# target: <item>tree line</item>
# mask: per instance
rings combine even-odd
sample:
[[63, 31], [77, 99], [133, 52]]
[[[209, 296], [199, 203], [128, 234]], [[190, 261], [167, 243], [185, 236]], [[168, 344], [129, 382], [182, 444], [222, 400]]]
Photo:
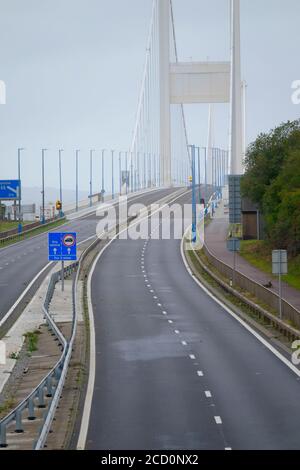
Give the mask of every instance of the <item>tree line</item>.
[[248, 197], [258, 205], [264, 217], [266, 226], [266, 237], [274, 249], [287, 249], [292, 256], [300, 254], [300, 119], [295, 121], [290, 121], [279, 126], [268, 133], [262, 133], [248, 148], [245, 160], [246, 172], [241, 182], [242, 195]]

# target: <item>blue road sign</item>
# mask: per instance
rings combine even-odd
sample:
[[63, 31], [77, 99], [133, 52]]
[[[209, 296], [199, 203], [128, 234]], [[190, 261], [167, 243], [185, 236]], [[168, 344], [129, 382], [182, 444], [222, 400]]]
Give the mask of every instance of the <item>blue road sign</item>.
[[20, 186], [21, 184], [20, 180], [0, 180], [0, 200], [15, 200], [19, 199], [20, 190]]
[[241, 242], [240, 239], [236, 238], [232, 238], [227, 240], [227, 249], [232, 252], [236, 252], [240, 251]]
[[69, 233], [48, 233], [48, 257], [49, 261], [77, 261], [77, 252], [76, 233], [67, 232]]
[[63, 234], [62, 235], [62, 259], [66, 261], [76, 261], [77, 259], [77, 250], [76, 237], [76, 233], [65, 233]]

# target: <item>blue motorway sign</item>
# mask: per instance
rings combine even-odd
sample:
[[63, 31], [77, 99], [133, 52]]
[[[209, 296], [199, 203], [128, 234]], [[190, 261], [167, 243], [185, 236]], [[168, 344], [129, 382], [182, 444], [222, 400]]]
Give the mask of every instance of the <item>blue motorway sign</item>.
[[3, 200], [15, 200], [19, 199], [20, 190], [20, 186], [21, 184], [20, 180], [0, 180], [0, 201]]
[[49, 261], [77, 261], [77, 252], [76, 233], [66, 232], [68, 233], [58, 233], [54, 232], [48, 234], [48, 257]]

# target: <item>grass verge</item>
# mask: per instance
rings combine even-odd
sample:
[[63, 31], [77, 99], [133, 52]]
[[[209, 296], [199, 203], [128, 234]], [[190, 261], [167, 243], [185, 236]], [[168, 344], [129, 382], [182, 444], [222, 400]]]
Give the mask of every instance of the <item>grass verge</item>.
[[[17, 221], [0, 221], [0, 232], [4, 232], [18, 228], [19, 222]], [[23, 221], [21, 226], [25, 226], [33, 222]]]
[[[272, 249], [268, 243], [264, 241], [250, 240], [252, 241], [242, 241], [240, 255], [251, 264], [259, 269], [264, 272], [270, 274], [273, 278], [272, 273]], [[283, 277], [283, 281], [292, 287], [300, 290], [300, 255], [293, 258], [289, 258], [288, 269], [289, 273]]]
[[0, 248], [2, 248], [16, 243], [43, 233], [46, 233], [55, 228], [65, 224], [66, 220], [64, 218], [63, 220], [59, 220], [52, 223], [46, 226], [40, 226], [28, 233], [24, 232], [24, 233], [11, 240], [0, 240]]

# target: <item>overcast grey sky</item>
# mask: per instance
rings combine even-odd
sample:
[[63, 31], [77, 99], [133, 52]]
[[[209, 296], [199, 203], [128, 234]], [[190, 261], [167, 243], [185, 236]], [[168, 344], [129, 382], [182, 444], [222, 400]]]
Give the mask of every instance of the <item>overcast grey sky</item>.
[[[57, 186], [57, 150], [60, 146], [66, 149], [64, 156], [64, 180], [67, 188], [74, 187], [74, 149], [82, 149], [81, 158], [80, 185], [82, 189], [88, 189], [88, 152], [90, 148], [112, 148], [126, 150], [130, 144], [144, 62], [152, 0], [0, 0], [0, 79], [7, 83], [7, 104], [0, 106], [0, 179], [16, 177], [16, 156], [18, 147], [27, 147], [23, 157], [23, 185], [32, 186], [40, 184], [40, 149], [47, 146], [50, 150], [47, 155], [47, 186]], [[300, 107], [291, 103], [291, 82], [300, 78], [299, 41], [300, 0], [241, 0], [241, 20], [243, 76], [248, 84], [248, 140], [253, 140], [259, 132], [267, 130], [285, 120], [299, 118]], [[229, 60], [229, 0], [173, 0], [180, 60]], [[207, 105], [186, 106], [189, 138], [191, 143], [206, 145]], [[218, 105], [215, 112], [215, 144], [227, 147], [228, 123], [228, 106]], [[95, 172], [100, 171], [100, 157], [95, 165]]]

